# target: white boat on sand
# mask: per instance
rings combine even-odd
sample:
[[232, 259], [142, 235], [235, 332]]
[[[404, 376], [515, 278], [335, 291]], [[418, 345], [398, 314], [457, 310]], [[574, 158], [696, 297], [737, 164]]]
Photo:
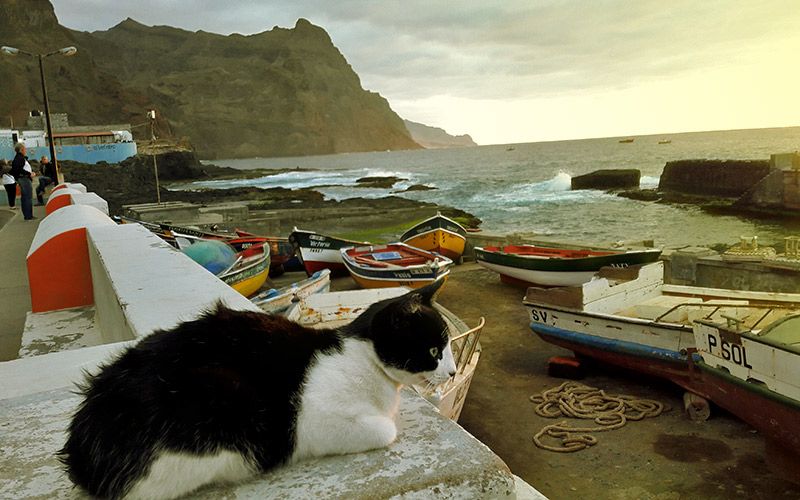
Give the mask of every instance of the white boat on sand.
[[545, 341], [567, 348], [579, 354], [637, 371], [666, 378], [693, 392], [693, 383], [689, 367], [689, 352], [696, 347], [692, 324], [697, 320], [724, 322], [729, 317], [742, 321], [742, 328], [755, 329], [762, 328], [788, 315], [800, 313], [800, 294], [740, 291], [665, 284], [663, 280], [663, 262], [623, 269], [603, 268], [595, 279], [579, 286], [550, 289], [530, 287], [523, 302], [529, 308], [531, 329]]
[[[453, 420], [458, 419], [480, 356], [479, 337], [485, 322], [482, 317], [479, 325], [471, 329], [454, 314], [439, 304], [435, 304], [450, 328], [451, 344], [457, 368], [456, 375], [446, 382], [430, 390], [424, 388], [414, 387], [417, 391], [436, 406], [442, 414]], [[411, 289], [404, 287], [391, 287], [315, 294], [304, 297], [288, 310], [286, 317], [303, 325], [321, 328], [336, 328], [351, 322], [375, 302], [407, 293]]]

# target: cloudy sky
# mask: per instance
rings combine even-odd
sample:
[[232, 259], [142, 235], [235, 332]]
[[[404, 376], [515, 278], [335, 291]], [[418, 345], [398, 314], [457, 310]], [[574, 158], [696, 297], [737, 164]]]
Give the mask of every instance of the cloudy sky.
[[409, 0], [387, 1], [349, 0], [160, 0], [51, 0], [62, 25], [84, 31], [105, 30], [129, 17], [148, 25], [165, 25], [224, 34], [255, 34], [276, 26], [292, 27], [300, 16], [324, 28], [360, 77], [364, 88], [382, 94], [401, 117], [446, 129], [451, 134], [469, 133], [480, 145], [707, 130], [772, 127], [800, 125], [800, 4], [795, 0], [503, 0], [463, 1]]

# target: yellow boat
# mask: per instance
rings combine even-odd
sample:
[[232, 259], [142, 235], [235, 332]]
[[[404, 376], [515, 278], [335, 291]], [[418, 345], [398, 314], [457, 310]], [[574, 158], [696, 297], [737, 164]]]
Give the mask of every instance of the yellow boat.
[[270, 257], [269, 246], [262, 244], [258, 244], [239, 252], [235, 263], [217, 276], [237, 291], [246, 297], [253, 295], [261, 288], [266, 281], [269, 273], [270, 263]]
[[459, 262], [465, 248], [467, 231], [463, 226], [437, 212], [436, 215], [419, 223], [404, 233], [399, 240], [406, 244], [424, 250], [438, 253], [447, 257], [455, 262]]

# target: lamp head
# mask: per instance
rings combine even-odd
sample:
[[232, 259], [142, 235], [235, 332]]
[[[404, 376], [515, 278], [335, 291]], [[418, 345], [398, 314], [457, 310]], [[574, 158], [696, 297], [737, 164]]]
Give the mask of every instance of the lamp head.
[[16, 56], [20, 52], [19, 49], [13, 47], [7, 46], [3, 46], [1, 47], [0, 48], [0, 52], [1, 52], [6, 55], [12, 56]]
[[58, 51], [60, 55], [67, 57], [75, 55], [77, 52], [77, 48], [73, 46], [69, 46], [61, 49]]

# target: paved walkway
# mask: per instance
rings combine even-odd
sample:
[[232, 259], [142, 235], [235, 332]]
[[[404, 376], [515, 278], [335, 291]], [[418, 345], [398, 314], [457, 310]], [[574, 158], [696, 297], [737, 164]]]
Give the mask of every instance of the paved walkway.
[[31, 310], [31, 304], [26, 262], [27, 254], [39, 223], [45, 214], [44, 207], [34, 205], [34, 214], [38, 219], [25, 221], [19, 208], [19, 200], [17, 200], [17, 209], [13, 211], [9, 210], [3, 193], [0, 211], [0, 223], [4, 224], [0, 230], [0, 267], [2, 274], [0, 281], [0, 362], [17, 358], [27, 313]]

